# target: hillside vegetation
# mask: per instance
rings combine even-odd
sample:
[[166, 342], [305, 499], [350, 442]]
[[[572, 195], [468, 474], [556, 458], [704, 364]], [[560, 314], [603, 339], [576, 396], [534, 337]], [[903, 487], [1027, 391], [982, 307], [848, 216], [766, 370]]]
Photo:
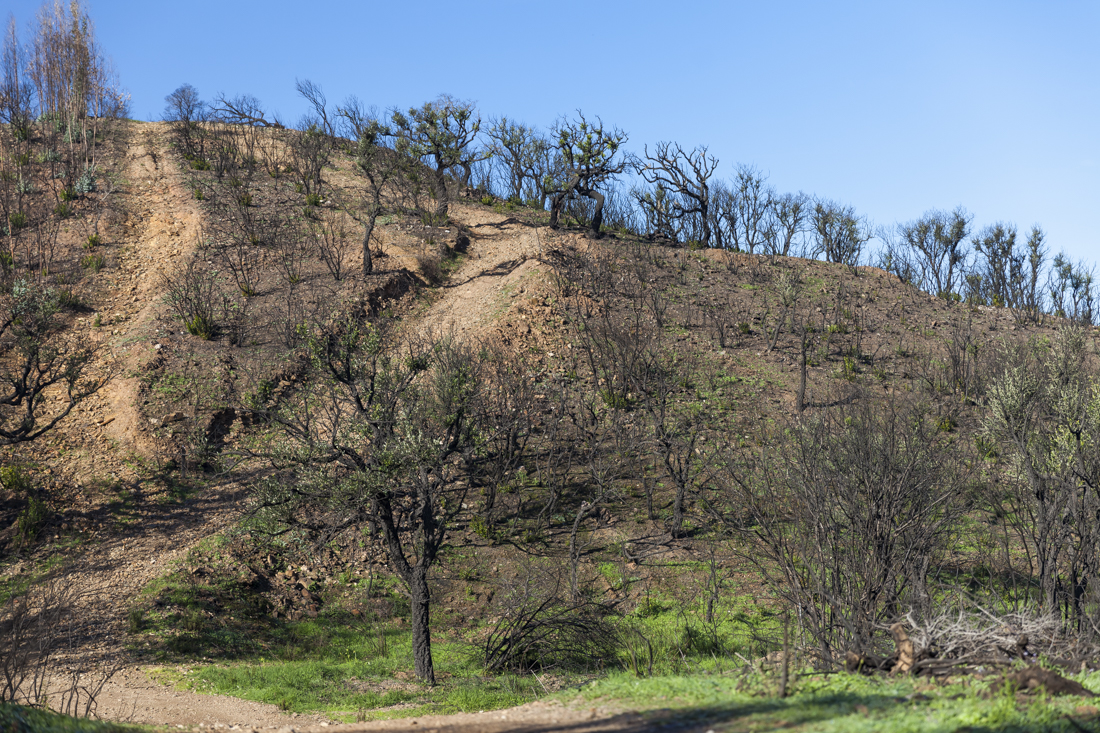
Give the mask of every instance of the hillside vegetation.
[[[664, 143], [628, 156], [625, 132], [583, 115], [559, 121], [549, 136], [506, 120], [483, 123], [474, 105], [444, 96], [413, 110], [372, 113], [355, 104], [330, 105], [317, 84], [298, 83], [313, 113], [292, 128], [274, 120], [248, 95], [205, 102], [186, 84], [171, 94], [163, 123], [124, 121], [121, 108], [46, 108], [44, 94], [18, 98], [7, 70], [0, 145], [3, 263], [0, 550], [3, 567], [5, 701], [42, 703], [73, 714], [109, 707], [111, 671], [132, 661], [159, 665], [161, 680], [338, 719], [494, 709], [553, 694], [652, 711], [662, 695], [709, 726], [791, 722], [807, 728], [857, 715], [905, 726], [925, 699], [939, 711], [928, 725], [1074, 725], [1097, 710], [1016, 701], [1038, 662], [1094, 687], [1100, 580], [1100, 388], [1090, 271], [1059, 256], [1049, 262], [1038, 227], [1021, 244], [1008, 224], [972, 233], [966, 211], [933, 212], [878, 236], [846, 205], [771, 191], [758, 172], [741, 167], [729, 183], [711, 181], [717, 163], [708, 151]], [[833, 676], [832, 672], [906, 674], [898, 682]]]

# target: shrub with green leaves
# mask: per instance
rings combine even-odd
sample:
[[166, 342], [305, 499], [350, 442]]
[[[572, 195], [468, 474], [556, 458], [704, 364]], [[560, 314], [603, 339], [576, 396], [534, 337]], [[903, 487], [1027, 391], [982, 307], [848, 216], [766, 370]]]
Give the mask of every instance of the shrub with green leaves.
[[97, 273], [105, 266], [106, 262], [105, 258], [99, 254], [90, 254], [83, 257], [81, 263], [83, 269], [92, 271], [93, 273]]
[[74, 191], [76, 194], [85, 195], [90, 193], [94, 193], [97, 189], [97, 177], [90, 168], [86, 168], [77, 181], [74, 186]]
[[20, 512], [17, 518], [13, 544], [18, 547], [26, 546], [33, 542], [50, 516], [50, 512], [45, 502], [36, 490], [30, 477], [21, 466], [8, 466], [0, 469], [0, 482], [4, 489], [25, 502], [25, 506]]

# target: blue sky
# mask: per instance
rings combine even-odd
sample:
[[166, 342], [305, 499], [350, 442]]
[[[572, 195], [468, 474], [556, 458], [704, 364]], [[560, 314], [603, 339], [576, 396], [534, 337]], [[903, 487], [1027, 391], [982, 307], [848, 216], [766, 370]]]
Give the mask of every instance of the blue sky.
[[[978, 226], [1000, 221], [1044, 226], [1051, 248], [1094, 263], [1099, 258], [1100, 133], [1100, 2], [570, 2], [313, 2], [198, 0], [176, 3], [89, 0], [88, 6], [103, 48], [112, 56], [139, 118], [158, 118], [166, 94], [187, 81], [204, 95], [251, 93], [292, 123], [305, 109], [294, 93], [295, 78], [312, 79], [336, 102], [351, 94], [379, 107], [417, 105], [443, 92], [476, 101], [486, 116], [502, 115], [543, 126], [579, 108], [627, 131], [633, 151], [660, 140], [706, 145], [722, 161], [717, 175], [730, 178], [737, 163], [755, 164], [780, 191], [802, 190], [849, 204], [881, 226], [912, 219], [931, 208], [967, 207]], [[8, 0], [21, 27], [31, 23], [39, 1]]]

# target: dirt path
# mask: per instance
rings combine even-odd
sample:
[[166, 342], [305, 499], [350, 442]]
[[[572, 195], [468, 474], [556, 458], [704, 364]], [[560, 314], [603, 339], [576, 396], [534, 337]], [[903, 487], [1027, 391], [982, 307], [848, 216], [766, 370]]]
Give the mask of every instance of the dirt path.
[[452, 334], [457, 337], [478, 336], [491, 326], [497, 317], [511, 305], [511, 299], [523, 292], [529, 279], [542, 269], [538, 259], [545, 245], [545, 230], [537, 230], [513, 218], [471, 205], [452, 204], [452, 216], [471, 230], [471, 239], [467, 256], [440, 291], [440, 297], [422, 317], [423, 327], [437, 334]]
[[457, 733], [520, 731], [569, 731], [576, 733], [646, 730], [642, 716], [589, 706], [568, 706], [556, 701], [538, 701], [514, 708], [485, 712], [403, 718], [352, 724], [339, 724], [322, 714], [304, 715], [282, 712], [276, 706], [217, 695], [207, 695], [174, 688], [152, 680], [147, 669], [133, 668], [120, 671], [99, 695], [97, 714], [103, 719], [199, 730], [203, 728], [252, 730], [279, 729], [285, 733], [315, 733], [373, 731], [446, 731]]
[[[63, 665], [129, 657], [124, 647], [127, 610], [145, 585], [182, 559], [197, 542], [231, 525], [243, 496], [235, 485], [216, 486], [182, 503], [163, 503], [148, 495], [134, 461], [155, 453], [157, 446], [137, 402], [139, 366], [155, 355], [163, 308], [160, 274], [191, 256], [201, 228], [201, 215], [168, 149], [164, 125], [153, 123], [127, 124], [123, 184], [116, 197], [117, 214], [108, 248], [119, 267], [105, 272], [93, 297], [101, 325], [89, 331], [100, 347], [90, 372], [114, 377], [57, 429], [63, 440], [87, 446], [58, 460], [57, 469], [70, 474], [74, 485], [93, 486], [109, 481], [120, 495], [128, 496], [128, 507], [89, 506], [85, 515], [73, 510], [73, 520], [84, 533], [84, 540], [73, 549], [69, 591], [78, 624], [79, 651], [60, 658]], [[179, 692], [150, 680], [144, 670], [130, 666], [115, 675], [98, 697], [101, 717], [171, 725], [253, 723], [271, 726], [320, 722], [323, 718], [296, 719], [268, 706], [236, 699]]]

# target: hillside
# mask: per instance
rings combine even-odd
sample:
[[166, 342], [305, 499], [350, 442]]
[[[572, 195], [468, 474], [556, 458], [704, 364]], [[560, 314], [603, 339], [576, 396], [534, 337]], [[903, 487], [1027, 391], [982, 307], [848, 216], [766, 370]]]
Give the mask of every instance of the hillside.
[[[125, 667], [100, 694], [100, 716], [158, 724], [283, 726], [401, 712], [490, 709], [585, 684], [590, 675], [637, 665], [642, 646], [663, 674], [707, 668], [720, 675], [781, 649], [782, 613], [790, 605], [753, 560], [746, 476], [790, 448], [801, 422], [835, 414], [859, 422], [858, 406], [893, 405], [929, 421], [928, 442], [966, 465], [966, 500], [931, 556], [933, 594], [945, 594], [956, 580], [982, 599], [1030, 573], [1027, 541], [996, 527], [1003, 515], [975, 485], [1003, 480], [1004, 467], [980, 433], [989, 388], [999, 377], [1000, 342], [1057, 341], [1058, 320], [1029, 323], [1012, 310], [932, 297], [878, 268], [671, 245], [619, 230], [597, 240], [576, 224], [550, 230], [546, 213], [471, 191], [458, 191], [443, 222], [423, 215], [427, 193], [394, 192], [372, 240], [374, 271], [362, 274], [361, 226], [346, 214], [364, 186], [348, 149], [337, 146], [320, 170], [322, 189], [296, 191], [287, 151], [293, 131], [249, 129], [254, 162], [216, 171], [183, 154], [167, 123], [123, 122], [105, 142], [118, 183], [95, 250], [103, 261], [70, 284], [83, 305], [65, 312], [63, 325], [95, 347], [86, 375], [109, 379], [44, 438], [4, 449], [3, 465], [17, 467], [49, 505], [32, 537], [22, 530], [27, 501], [10, 490], [0, 508], [0, 558], [5, 594], [48, 567], [63, 566], [80, 629], [59, 665], [112, 659]], [[443, 354], [442, 340], [471, 348], [485, 420], [467, 452], [439, 458], [424, 486], [448, 486], [435, 511], [450, 523], [428, 580], [440, 687], [426, 699], [412, 676], [411, 608], [374, 521], [273, 533], [260, 486], [296, 478], [286, 454], [273, 454], [289, 412], [329, 393], [320, 344], [345, 336], [350, 322], [375, 324], [391, 341], [396, 373], [418, 353]], [[590, 624], [590, 635], [625, 623], [627, 631], [612, 650], [587, 636], [540, 654], [609, 655], [590, 664], [502, 657], [492, 695], [455, 702], [489, 664], [468, 662], [533, 602], [548, 599]], [[263, 696], [260, 683], [222, 680], [210, 668], [308, 660], [335, 666], [326, 649], [363, 662], [320, 699]], [[534, 702], [530, 722], [581, 723], [590, 713]], [[622, 714], [585, 730], [631, 730], [644, 723]], [[319, 522], [340, 507], [304, 505], [298, 518]], [[195, 692], [243, 689], [265, 705]], [[187, 683], [189, 692], [151, 684], [144, 672], [154, 666], [161, 680]], [[321, 445], [338, 431], [336, 420], [309, 430]], [[77, 233], [59, 240], [76, 261], [85, 249]], [[398, 521], [399, 538], [416, 548], [416, 533]], [[1089, 330], [1087, 362], [1094, 365], [1096, 331]], [[488, 730], [483, 719], [454, 723]], [[355, 445], [382, 440], [364, 431]], [[814, 653], [805, 636], [798, 653]]]

